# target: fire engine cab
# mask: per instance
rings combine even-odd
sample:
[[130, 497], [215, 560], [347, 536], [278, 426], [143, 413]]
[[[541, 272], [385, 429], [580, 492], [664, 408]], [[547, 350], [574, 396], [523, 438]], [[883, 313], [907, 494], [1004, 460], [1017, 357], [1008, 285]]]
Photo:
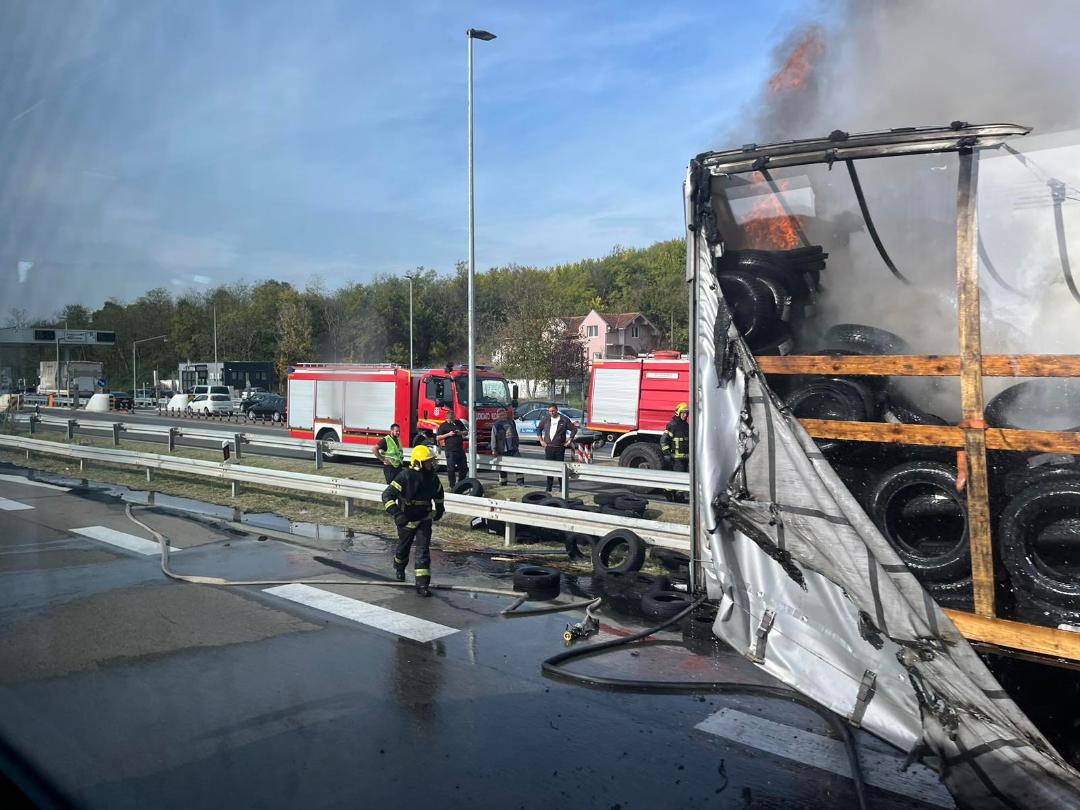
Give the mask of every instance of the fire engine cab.
[[[439, 425], [451, 417], [468, 421], [468, 370], [463, 366], [434, 369], [410, 370], [393, 365], [301, 364], [289, 369], [288, 378], [288, 427], [292, 437], [372, 445], [389, 433], [390, 424], [396, 423], [401, 426], [403, 446], [432, 443]], [[518, 388], [509, 386], [503, 375], [477, 366], [475, 415], [478, 452], [488, 452], [492, 423], [512, 418]]]

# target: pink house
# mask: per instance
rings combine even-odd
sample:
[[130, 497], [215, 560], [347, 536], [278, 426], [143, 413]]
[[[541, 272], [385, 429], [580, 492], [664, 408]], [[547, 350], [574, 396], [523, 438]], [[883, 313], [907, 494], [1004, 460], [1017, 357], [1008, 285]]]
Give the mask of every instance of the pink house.
[[578, 332], [585, 343], [588, 360], [634, 357], [650, 353], [660, 347], [661, 332], [640, 312], [609, 314], [598, 313], [594, 308], [585, 316], [577, 316], [562, 318], [569, 330]]

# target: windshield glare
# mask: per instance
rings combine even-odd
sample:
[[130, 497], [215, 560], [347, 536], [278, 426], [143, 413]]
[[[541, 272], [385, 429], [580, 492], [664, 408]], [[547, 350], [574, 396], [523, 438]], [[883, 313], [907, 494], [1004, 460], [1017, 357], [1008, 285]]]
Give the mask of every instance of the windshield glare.
[[[505, 380], [499, 379], [481, 379], [476, 379], [477, 400], [476, 405], [480, 407], [506, 407], [510, 405], [510, 397], [509, 388]], [[468, 405], [468, 377], [461, 377], [456, 380], [456, 384], [458, 400], [461, 405]]]

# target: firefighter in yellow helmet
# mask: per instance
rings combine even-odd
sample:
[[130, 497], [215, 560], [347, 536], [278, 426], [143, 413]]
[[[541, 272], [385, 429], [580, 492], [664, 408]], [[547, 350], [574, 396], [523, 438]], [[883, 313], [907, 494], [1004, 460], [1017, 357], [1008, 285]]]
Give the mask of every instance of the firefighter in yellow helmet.
[[668, 468], [675, 471], [688, 472], [689, 452], [689, 406], [683, 401], [676, 406], [674, 415], [667, 425], [660, 442], [661, 450]]
[[397, 581], [404, 581], [411, 548], [415, 541], [415, 582], [417, 595], [430, 597], [430, 545], [433, 521], [439, 521], [444, 515], [444, 495], [441, 483], [436, 471], [437, 454], [429, 445], [418, 445], [412, 449], [410, 465], [402, 469], [381, 494], [384, 508], [393, 517], [398, 533], [398, 541], [395, 546], [393, 563]]

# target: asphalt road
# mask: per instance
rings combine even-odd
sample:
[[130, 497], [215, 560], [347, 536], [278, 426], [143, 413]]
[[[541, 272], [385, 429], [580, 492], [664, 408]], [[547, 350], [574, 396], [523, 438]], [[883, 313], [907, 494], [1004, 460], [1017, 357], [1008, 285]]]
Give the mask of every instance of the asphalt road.
[[[787, 701], [721, 695], [635, 694], [591, 690], [541, 676], [540, 661], [563, 649], [561, 630], [581, 612], [509, 620], [499, 615], [509, 598], [452, 592], [421, 600], [409, 590], [325, 583], [345, 575], [319, 564], [302, 542], [258, 535], [156, 508], [140, 507], [134, 513], [169, 539], [176, 572], [248, 580], [316, 579], [318, 583], [221, 587], [176, 582], [164, 576], [153, 536], [128, 519], [122, 501], [99, 490], [55, 489], [28, 482], [13, 467], [0, 470], [0, 736], [53, 790], [82, 806], [115, 808], [264, 807], [497, 807], [502, 808], [853, 807], [855, 798], [839, 743], [816, 714]], [[576, 669], [623, 677], [770, 682], [738, 655], [712, 646], [686, 648], [676, 632], [653, 644], [573, 663]], [[947, 795], [918, 768], [900, 774], [902, 754], [860, 732], [859, 743], [874, 808], [949, 806]], [[437, 554], [433, 563], [435, 581], [509, 588], [506, 563]], [[342, 536], [328, 554], [384, 578], [389, 572], [388, 544], [381, 537]], [[614, 637], [638, 626], [604, 609], [602, 637]]]

